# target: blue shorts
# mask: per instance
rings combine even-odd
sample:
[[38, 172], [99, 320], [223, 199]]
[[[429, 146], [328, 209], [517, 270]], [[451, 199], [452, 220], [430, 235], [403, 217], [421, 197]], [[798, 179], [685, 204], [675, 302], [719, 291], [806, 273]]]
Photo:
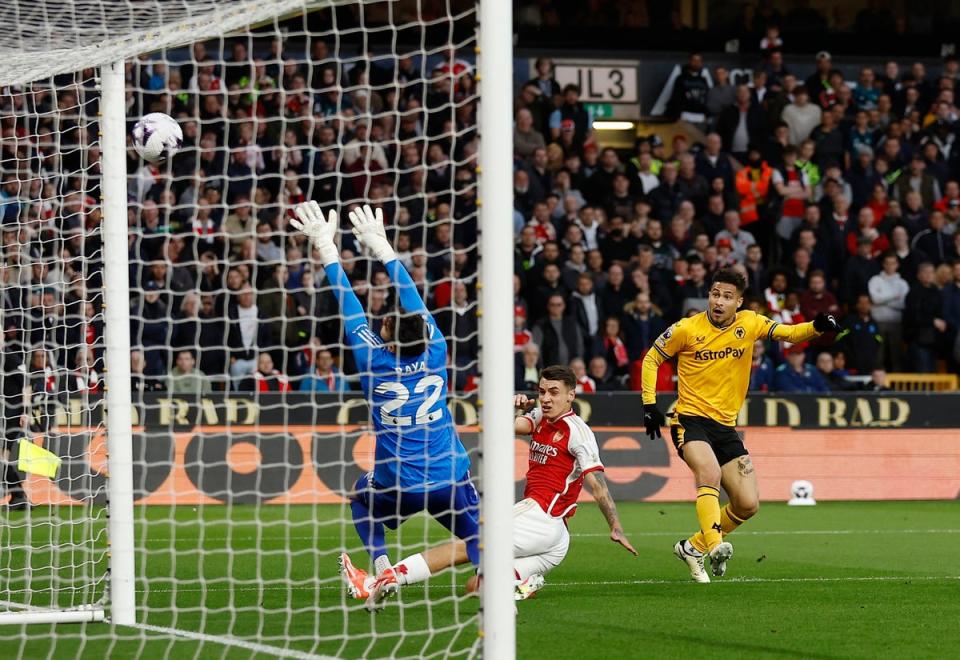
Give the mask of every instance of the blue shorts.
[[367, 473], [357, 480], [352, 498], [363, 503], [372, 513], [374, 520], [393, 530], [406, 519], [422, 511], [426, 511], [439, 523], [452, 532], [455, 536], [471, 545], [477, 544], [479, 539], [479, 496], [467, 473], [458, 483], [425, 492], [402, 491], [397, 488], [382, 488], [373, 481], [372, 473]]

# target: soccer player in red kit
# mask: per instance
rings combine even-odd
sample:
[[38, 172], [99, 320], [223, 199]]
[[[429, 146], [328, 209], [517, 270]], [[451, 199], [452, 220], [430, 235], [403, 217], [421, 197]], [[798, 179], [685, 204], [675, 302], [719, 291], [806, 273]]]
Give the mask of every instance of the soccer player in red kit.
[[[534, 407], [535, 401], [522, 394], [515, 396], [514, 405], [522, 414], [515, 418], [515, 432], [531, 436], [528, 468], [524, 498], [514, 506], [514, 568], [516, 584], [515, 599], [522, 600], [532, 596], [544, 583], [544, 575], [559, 565], [569, 549], [568, 521], [574, 514], [582, 487], [585, 482], [610, 527], [610, 539], [633, 554], [638, 554], [625, 535], [619, 520], [615, 505], [603, 476], [603, 466], [594, 434], [572, 408], [575, 395], [576, 379], [572, 370], [564, 366], [550, 366], [541, 371], [539, 385], [539, 407]], [[401, 585], [424, 581], [432, 575], [449, 567], [469, 561], [464, 543], [456, 540], [429, 549], [400, 561], [394, 568]], [[472, 578], [467, 589], [477, 589], [477, 580]], [[365, 584], [355, 585], [362, 591]]]

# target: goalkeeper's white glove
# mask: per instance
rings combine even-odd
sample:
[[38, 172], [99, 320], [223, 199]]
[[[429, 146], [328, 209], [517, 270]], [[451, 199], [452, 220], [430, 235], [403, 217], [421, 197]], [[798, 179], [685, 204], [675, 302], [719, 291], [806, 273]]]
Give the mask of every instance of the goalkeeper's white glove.
[[339, 224], [338, 214], [334, 209], [330, 211], [326, 220], [323, 216], [323, 212], [317, 202], [311, 201], [298, 204], [294, 207], [294, 212], [298, 219], [291, 219], [290, 224], [308, 237], [320, 254], [322, 263], [326, 266], [339, 261], [339, 253], [334, 241]]
[[396, 254], [385, 233], [382, 209], [378, 207], [375, 211], [368, 204], [349, 212], [349, 217], [353, 226], [353, 232], [359, 243], [368, 249], [373, 256], [382, 263], [386, 263], [396, 259]]

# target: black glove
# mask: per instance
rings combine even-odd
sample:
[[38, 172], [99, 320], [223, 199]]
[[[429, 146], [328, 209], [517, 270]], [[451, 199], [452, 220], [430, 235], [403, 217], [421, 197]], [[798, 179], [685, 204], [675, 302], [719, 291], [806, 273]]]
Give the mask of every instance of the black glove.
[[647, 434], [650, 439], [654, 439], [662, 437], [661, 432], [661, 427], [665, 424], [666, 420], [664, 415], [655, 404], [644, 404], [644, 423]]
[[840, 331], [840, 326], [834, 315], [821, 312], [815, 318], [813, 322], [813, 328], [818, 332], [825, 333], [823, 332]]

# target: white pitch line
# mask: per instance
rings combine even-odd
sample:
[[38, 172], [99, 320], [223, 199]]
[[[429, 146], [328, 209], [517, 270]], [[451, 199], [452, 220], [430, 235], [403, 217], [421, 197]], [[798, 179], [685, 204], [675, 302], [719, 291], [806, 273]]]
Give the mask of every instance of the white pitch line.
[[[844, 530], [739, 530], [735, 532], [736, 536], [810, 535], [846, 535], [869, 534], [953, 534], [960, 533], [960, 529], [869, 529], [853, 530], [848, 529]], [[687, 534], [690, 530], [683, 532], [641, 532], [633, 534], [626, 532], [628, 536], [671, 536]], [[569, 535], [575, 537], [607, 537], [610, 533], [576, 533]]]
[[[747, 584], [780, 583], [833, 582], [956, 581], [960, 581], [960, 576], [953, 575], [933, 576], [846, 576], [824, 577], [768, 578], [756, 578], [746, 577], [725, 579], [711, 584]], [[238, 586], [230, 588], [158, 589], [137, 590], [138, 593], [177, 593], [247, 591], [261, 591], [265, 592], [280, 591], [343, 590], [342, 585], [302, 585], [298, 584], [285, 586]], [[567, 581], [547, 582], [547, 586], [559, 588], [594, 586], [628, 586], [693, 584], [689, 579], [656, 579], [597, 581]]]
[[248, 641], [228, 636], [217, 636], [191, 631], [140, 623], [129, 626], [160, 634], [172, 635], [196, 641], [216, 643], [225, 646], [235, 647], [280, 658], [295, 658], [299, 660], [337, 660], [332, 656], [323, 656], [310, 654], [297, 650], [272, 646]]
[[[897, 534], [959, 534], [960, 529], [869, 529], [853, 530], [738, 530], [735, 536], [820, 535]], [[203, 541], [214, 543], [219, 542], [264, 540], [275, 543], [287, 540], [291, 541], [322, 540], [352, 540], [352, 534], [344, 535], [305, 535], [270, 537], [264, 536], [203, 537]], [[668, 537], [689, 535], [690, 529], [679, 531], [667, 531], [625, 532], [630, 537]], [[183, 537], [157, 537], [144, 539], [140, 542], [152, 545], [176, 542], [194, 542], [200, 540], [197, 536], [185, 536]], [[571, 533], [571, 537], [589, 538], [594, 537], [608, 537], [609, 533]]]
[[[888, 582], [900, 581], [904, 582], [915, 581], [960, 581], [960, 576], [944, 575], [946, 576], [853, 576], [819, 577], [775, 578], [733, 578], [710, 583], [717, 584], [792, 583], [815, 582]], [[569, 582], [548, 582], [547, 586], [563, 588], [568, 587], [595, 586], [623, 586], [640, 585], [695, 584], [689, 580], [677, 580], [648, 579], [640, 580]]]

